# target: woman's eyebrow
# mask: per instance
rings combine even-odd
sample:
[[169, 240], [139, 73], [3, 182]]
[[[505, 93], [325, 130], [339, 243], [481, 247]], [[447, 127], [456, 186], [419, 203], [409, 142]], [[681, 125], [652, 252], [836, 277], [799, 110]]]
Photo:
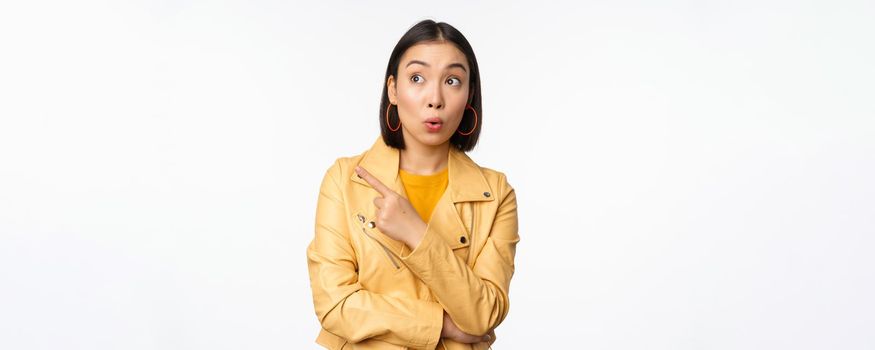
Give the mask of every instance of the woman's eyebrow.
[[[408, 67], [413, 64], [418, 64], [422, 65], [426, 67], [430, 67], [430, 65], [425, 62], [418, 60], [410, 60], [412, 61], [408, 62], [405, 68]], [[467, 68], [466, 70], [465, 66], [460, 63], [452, 63], [448, 65], [447, 64], [447, 68], [457, 67], [460, 68], [467, 73]]]

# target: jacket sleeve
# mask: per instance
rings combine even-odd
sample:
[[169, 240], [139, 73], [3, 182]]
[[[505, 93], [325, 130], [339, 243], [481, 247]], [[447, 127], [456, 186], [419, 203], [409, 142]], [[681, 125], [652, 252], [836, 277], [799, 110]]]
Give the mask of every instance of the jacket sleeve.
[[340, 165], [337, 161], [326, 173], [321, 185], [316, 212], [315, 236], [307, 249], [308, 268], [316, 315], [324, 329], [349, 341], [355, 343], [372, 338], [403, 346], [420, 349], [432, 349], [437, 345], [443, 323], [443, 310], [439, 303], [414, 299], [401, 298], [369, 292], [358, 281], [358, 264], [353, 247], [350, 241], [342, 194], [339, 184], [341, 177]]
[[508, 288], [514, 269], [514, 259], [516, 247], [519, 240], [516, 197], [515, 192], [502, 174], [500, 185], [500, 203], [484, 247], [471, 268], [452, 251], [430, 224], [418, 246], [407, 255], [400, 258], [429, 288], [460, 330], [470, 334], [481, 335], [488, 333], [502, 322], [509, 310]]

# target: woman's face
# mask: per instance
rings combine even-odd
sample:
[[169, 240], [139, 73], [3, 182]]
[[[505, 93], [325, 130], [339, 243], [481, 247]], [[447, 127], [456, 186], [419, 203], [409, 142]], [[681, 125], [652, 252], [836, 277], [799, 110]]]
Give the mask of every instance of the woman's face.
[[469, 68], [464, 54], [450, 42], [428, 42], [412, 46], [402, 55], [396, 77], [390, 76], [387, 81], [389, 102], [396, 105], [401, 122], [405, 143], [414, 142], [429, 146], [437, 146], [447, 142], [459, 126], [469, 97]]

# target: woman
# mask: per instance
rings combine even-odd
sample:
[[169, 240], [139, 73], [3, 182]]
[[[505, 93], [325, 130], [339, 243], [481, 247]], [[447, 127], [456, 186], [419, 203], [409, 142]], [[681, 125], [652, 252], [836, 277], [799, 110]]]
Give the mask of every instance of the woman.
[[515, 248], [518, 241], [516, 198], [503, 173], [477, 166], [465, 153], [476, 145], [482, 124], [479, 69], [472, 48], [463, 35], [449, 24], [426, 20], [415, 25], [401, 38], [390, 56], [380, 110], [381, 135], [369, 150], [357, 156], [339, 158], [327, 171], [321, 185], [317, 207], [315, 237], [306, 251], [316, 314], [323, 328], [315, 342], [331, 349], [487, 349], [495, 340], [494, 330], [509, 313], [508, 287], [514, 271]]

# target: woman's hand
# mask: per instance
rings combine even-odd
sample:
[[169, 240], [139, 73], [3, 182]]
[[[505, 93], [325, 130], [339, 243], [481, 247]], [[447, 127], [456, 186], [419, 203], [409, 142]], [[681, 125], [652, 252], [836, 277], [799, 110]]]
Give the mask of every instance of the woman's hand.
[[355, 170], [358, 176], [370, 184], [382, 196], [374, 198], [374, 203], [377, 208], [375, 225], [383, 233], [393, 239], [404, 242], [412, 251], [418, 246], [427, 228], [427, 224], [421, 219], [419, 215], [408, 200], [399, 194], [390, 189], [373, 176], [364, 168], [356, 166]]
[[441, 331], [441, 338], [447, 338], [460, 343], [470, 343], [487, 342], [491, 340], [490, 335], [477, 336], [465, 333], [458, 328], [446, 312], [444, 310], [443, 317], [443, 327]]

